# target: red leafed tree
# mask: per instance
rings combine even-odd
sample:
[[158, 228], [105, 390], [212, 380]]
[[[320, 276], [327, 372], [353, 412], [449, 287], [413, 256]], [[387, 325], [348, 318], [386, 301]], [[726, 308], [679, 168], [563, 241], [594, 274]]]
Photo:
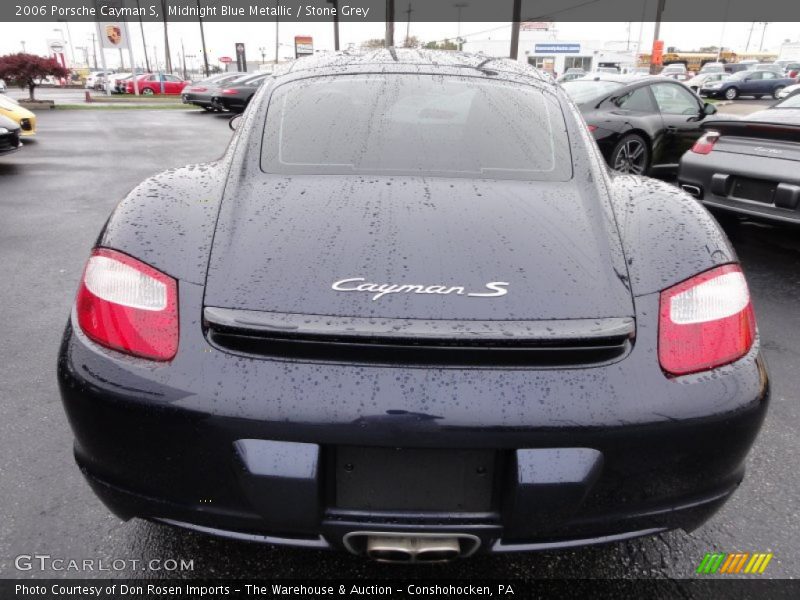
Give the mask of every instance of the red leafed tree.
[[30, 95], [30, 99], [34, 99], [34, 90], [40, 80], [49, 76], [60, 78], [67, 77], [70, 72], [53, 58], [24, 53], [17, 53], [0, 56], [0, 78], [4, 79], [9, 85], [16, 85], [23, 89], [28, 88]]

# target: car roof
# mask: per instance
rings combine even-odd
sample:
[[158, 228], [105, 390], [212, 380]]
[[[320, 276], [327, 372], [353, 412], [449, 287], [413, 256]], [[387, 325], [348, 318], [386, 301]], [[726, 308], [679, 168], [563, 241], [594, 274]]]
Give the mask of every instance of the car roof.
[[459, 51], [450, 51], [402, 48], [384, 48], [360, 53], [343, 52], [331, 53], [320, 53], [277, 66], [272, 75], [278, 77], [311, 71], [319, 71], [323, 74], [340, 74], [347, 71], [362, 72], [368, 68], [412, 73], [419, 72], [419, 67], [429, 67], [436, 70], [459, 69], [476, 69], [500, 75], [505, 75], [509, 78], [520, 77], [545, 83], [554, 83], [552, 78], [533, 67], [515, 60]]

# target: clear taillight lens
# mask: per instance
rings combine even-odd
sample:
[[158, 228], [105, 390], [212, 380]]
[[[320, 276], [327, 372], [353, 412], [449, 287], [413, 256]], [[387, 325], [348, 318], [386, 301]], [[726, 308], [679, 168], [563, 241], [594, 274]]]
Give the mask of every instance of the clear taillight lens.
[[76, 301], [78, 322], [82, 330], [89, 338], [102, 345], [128, 354], [159, 361], [170, 361], [177, 353], [179, 329], [178, 318], [177, 281], [159, 271], [127, 255], [108, 249], [95, 249], [87, 263]]
[[737, 360], [749, 351], [755, 338], [756, 322], [745, 278], [738, 265], [725, 265], [701, 274], [662, 292], [660, 300], [659, 341], [658, 352], [660, 364], [663, 370], [672, 375], [681, 375], [711, 369]]

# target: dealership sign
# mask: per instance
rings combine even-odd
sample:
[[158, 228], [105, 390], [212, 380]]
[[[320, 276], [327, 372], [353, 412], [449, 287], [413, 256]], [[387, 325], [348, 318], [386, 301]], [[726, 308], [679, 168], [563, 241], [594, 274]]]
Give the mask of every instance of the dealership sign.
[[294, 40], [295, 42], [295, 57], [298, 58], [305, 56], [313, 55], [313, 41], [312, 37], [306, 36], [295, 36]]
[[556, 43], [535, 43], [535, 54], [545, 54], [568, 53], [580, 53], [581, 49], [580, 43], [566, 43], [562, 44]]

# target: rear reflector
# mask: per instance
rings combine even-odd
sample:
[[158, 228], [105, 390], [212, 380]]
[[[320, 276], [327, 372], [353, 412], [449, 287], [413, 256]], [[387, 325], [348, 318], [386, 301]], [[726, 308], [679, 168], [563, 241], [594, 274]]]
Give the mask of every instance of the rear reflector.
[[745, 278], [738, 265], [725, 265], [701, 274], [662, 292], [660, 300], [659, 336], [658, 356], [662, 369], [672, 375], [681, 375], [711, 369], [737, 360], [749, 351], [755, 338], [756, 323]]
[[177, 283], [174, 279], [131, 257], [116, 251], [101, 248], [94, 250], [86, 266], [76, 301], [78, 321], [82, 331], [90, 338], [101, 345], [132, 355], [159, 361], [171, 360], [177, 352], [179, 328], [177, 302]]
[[692, 152], [697, 154], [706, 155], [710, 153], [713, 149], [714, 145], [720, 138], [720, 133], [716, 131], [708, 131], [695, 142], [691, 149]]

